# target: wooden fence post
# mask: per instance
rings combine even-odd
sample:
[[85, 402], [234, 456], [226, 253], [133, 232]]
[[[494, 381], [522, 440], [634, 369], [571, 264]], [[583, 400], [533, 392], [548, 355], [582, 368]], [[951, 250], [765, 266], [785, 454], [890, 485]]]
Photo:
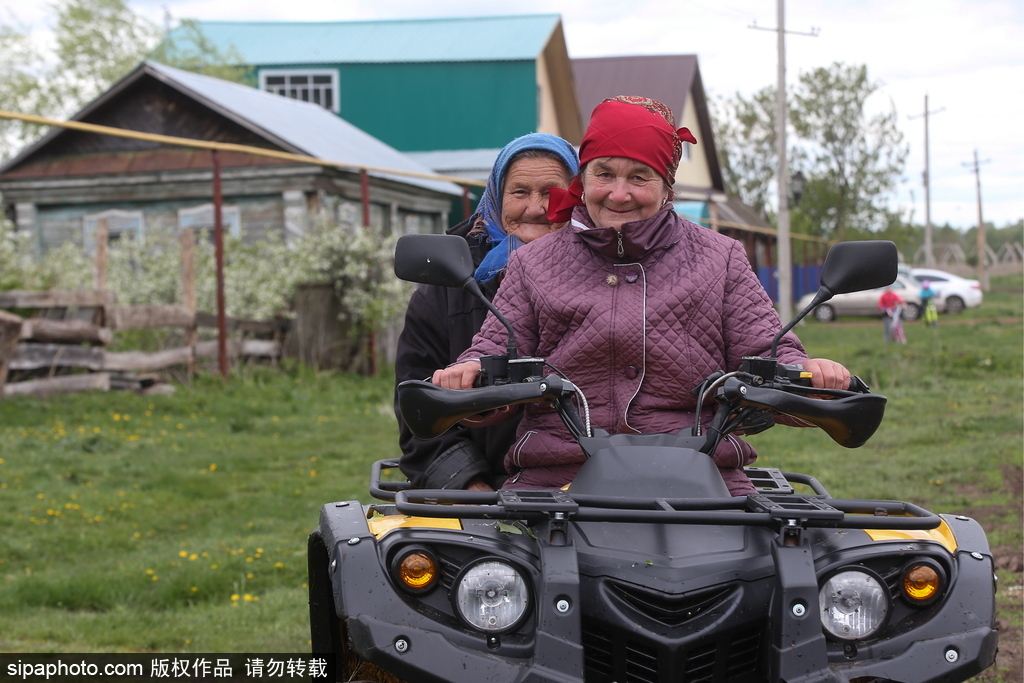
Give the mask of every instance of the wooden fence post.
[[187, 364], [187, 373], [190, 378], [194, 375], [196, 368], [196, 362], [195, 349], [197, 341], [197, 326], [195, 320], [195, 315], [197, 308], [195, 284], [195, 234], [193, 228], [184, 228], [179, 235], [181, 250], [181, 304], [193, 314], [193, 322], [185, 331], [185, 345], [192, 349], [192, 354]]
[[9, 366], [19, 339], [23, 321], [21, 317], [4, 310], [0, 310], [0, 400], [4, 395], [4, 387]]
[[107, 282], [108, 241], [109, 235], [108, 222], [106, 218], [100, 218], [97, 222], [97, 226], [94, 234], [95, 254], [94, 277], [94, 288], [97, 292], [106, 290]]

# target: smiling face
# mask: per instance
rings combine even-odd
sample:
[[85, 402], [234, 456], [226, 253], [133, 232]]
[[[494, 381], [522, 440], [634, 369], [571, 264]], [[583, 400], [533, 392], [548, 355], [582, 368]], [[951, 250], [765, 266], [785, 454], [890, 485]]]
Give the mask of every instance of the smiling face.
[[502, 196], [501, 221], [506, 233], [513, 234], [523, 242], [529, 242], [564, 226], [564, 222], [552, 224], [547, 217], [550, 187], [567, 188], [570, 180], [569, 172], [561, 162], [548, 157], [527, 157], [514, 161], [505, 175]]
[[645, 219], [655, 214], [664, 204], [670, 193], [663, 178], [650, 167], [641, 162], [623, 157], [605, 157], [592, 160], [588, 163], [583, 176], [583, 184], [586, 208], [595, 226], [619, 228], [625, 223]]

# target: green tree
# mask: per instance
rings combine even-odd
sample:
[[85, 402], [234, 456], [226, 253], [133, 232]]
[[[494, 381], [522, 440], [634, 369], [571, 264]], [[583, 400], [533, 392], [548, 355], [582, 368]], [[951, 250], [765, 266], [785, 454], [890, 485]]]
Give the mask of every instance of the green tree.
[[[791, 216], [791, 229], [797, 233], [838, 237], [887, 228], [900, 219], [889, 215], [885, 200], [895, 188], [903, 172], [907, 149], [896, 126], [895, 110], [869, 117], [864, 103], [880, 86], [868, 79], [866, 66], [832, 65], [800, 75], [799, 83], [788, 103], [787, 121], [791, 122], [789, 159], [791, 170], [802, 170], [807, 182], [801, 199]], [[727, 191], [771, 218], [777, 167], [775, 86], [768, 86], [748, 99], [739, 94], [716, 105], [716, 133]]]
[[149, 59], [164, 64], [200, 74], [253, 86], [256, 85], [253, 69], [243, 66], [246, 60], [234, 44], [223, 50], [203, 33], [198, 21], [193, 19], [182, 19], [176, 29], [165, 36], [149, 55]]
[[70, 115], [80, 106], [96, 97], [135, 67], [141, 59], [158, 41], [160, 33], [156, 25], [131, 11], [125, 0], [65, 0], [58, 6], [55, 28], [57, 69], [53, 71], [49, 84], [53, 111], [61, 111], [63, 117]]
[[[59, 0], [55, 6], [53, 53], [45, 53], [34, 45], [27, 29], [15, 22], [0, 22], [0, 100], [0, 109], [54, 119], [65, 119], [127, 74], [146, 58], [179, 68], [252, 85], [248, 70], [238, 65], [243, 61], [235, 48], [219, 49], [206, 38], [194, 20], [182, 19], [177, 33], [183, 40], [161, 40], [161, 31], [155, 24], [131, 11], [126, 0]], [[0, 117], [0, 160], [9, 157], [39, 135], [42, 126]]]
[[763, 215], [767, 215], [771, 185], [777, 166], [777, 148], [775, 87], [766, 87], [752, 96], [749, 100], [737, 92], [733, 98], [715, 103], [714, 119], [718, 146], [722, 161], [722, 167], [727, 193], [737, 197]]
[[[41, 53], [35, 48], [26, 29], [21, 26], [0, 24], [0, 67], [0, 110], [22, 113], [38, 113], [45, 110], [43, 93], [39, 86], [39, 76], [38, 69], [42, 62]], [[40, 126], [14, 119], [0, 118], [0, 159], [7, 158], [15, 150], [39, 134]]]
[[879, 89], [879, 83], [869, 80], [866, 66], [846, 66], [837, 62], [827, 68], [819, 68], [801, 75], [790, 105], [790, 116], [800, 143], [794, 156], [793, 168], [802, 168], [809, 181], [798, 210], [827, 237], [841, 239], [854, 230], [883, 228], [889, 216], [884, 200], [895, 189], [904, 169], [908, 149], [896, 124], [895, 108], [870, 116], [865, 107], [867, 99]]

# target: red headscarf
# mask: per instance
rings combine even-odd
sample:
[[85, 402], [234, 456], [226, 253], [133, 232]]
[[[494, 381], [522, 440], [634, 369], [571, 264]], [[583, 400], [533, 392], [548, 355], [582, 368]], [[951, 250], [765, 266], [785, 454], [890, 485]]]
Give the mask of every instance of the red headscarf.
[[[580, 148], [580, 165], [582, 169], [591, 160], [604, 157], [623, 157], [643, 162], [657, 172], [671, 185], [675, 183], [675, 175], [682, 153], [682, 141], [696, 144], [696, 139], [687, 128], [676, 129], [672, 111], [659, 101], [640, 96], [619, 96], [603, 100], [594, 110]], [[564, 222], [569, 219], [573, 208], [584, 204], [582, 197], [582, 183], [577, 176], [566, 191], [551, 187], [548, 212], [549, 221]]]

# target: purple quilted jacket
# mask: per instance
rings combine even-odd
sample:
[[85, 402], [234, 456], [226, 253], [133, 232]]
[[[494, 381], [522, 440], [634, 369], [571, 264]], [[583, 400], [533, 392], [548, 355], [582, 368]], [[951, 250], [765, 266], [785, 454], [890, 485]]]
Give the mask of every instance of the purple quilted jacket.
[[[716, 370], [737, 370], [743, 356], [766, 354], [781, 322], [753, 271], [739, 242], [680, 218], [669, 205], [649, 219], [625, 224], [620, 231], [593, 227], [583, 206], [576, 209], [570, 226], [514, 251], [494, 302], [514, 327], [520, 355], [542, 356], [580, 387], [589, 402], [592, 424], [614, 433], [667, 433], [693, 424], [696, 402], [689, 391]], [[528, 405], [504, 464], [511, 475], [505, 487], [522, 488], [558, 487], [571, 481], [585, 457], [553, 409], [543, 404]], [[721, 444], [714, 458], [734, 496], [754, 491], [741, 468], [757, 457], [751, 445], [732, 437]], [[490, 314], [469, 349], [460, 356], [459, 361], [505, 352], [506, 329]], [[790, 333], [778, 344], [781, 362], [802, 363], [808, 359], [798, 339]]]

